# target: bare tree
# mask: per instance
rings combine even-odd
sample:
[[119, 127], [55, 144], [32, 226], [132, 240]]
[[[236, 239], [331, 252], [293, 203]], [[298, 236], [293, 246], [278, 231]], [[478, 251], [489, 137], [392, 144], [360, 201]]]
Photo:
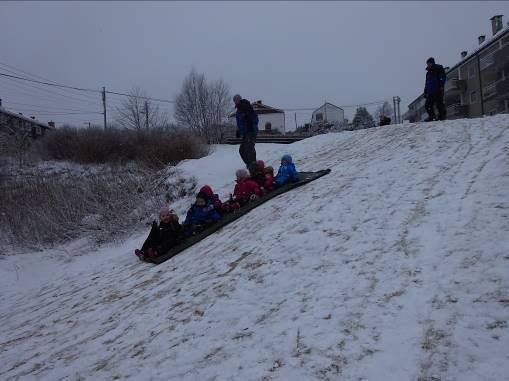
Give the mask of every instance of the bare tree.
[[138, 87], [133, 87], [129, 93], [129, 97], [120, 104], [122, 105], [116, 108], [117, 114], [116, 121], [119, 125], [125, 128], [138, 129], [159, 127], [167, 124], [167, 119], [165, 115], [159, 111], [159, 106], [154, 105], [152, 101], [146, 98], [146, 94]]
[[185, 127], [193, 129], [201, 135], [210, 143], [216, 143], [220, 141], [229, 107], [230, 97], [229, 87], [223, 80], [212, 81], [208, 82], [203, 74], [198, 73], [193, 69], [189, 75], [184, 80], [180, 94], [177, 96], [175, 106], [175, 118], [177, 122]]

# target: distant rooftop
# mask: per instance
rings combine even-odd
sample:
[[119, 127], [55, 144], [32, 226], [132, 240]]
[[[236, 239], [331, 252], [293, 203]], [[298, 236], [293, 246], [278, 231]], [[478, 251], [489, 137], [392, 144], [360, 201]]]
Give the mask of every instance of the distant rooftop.
[[0, 107], [0, 113], [7, 115], [36, 124], [40, 126], [40, 127], [52, 129], [53, 127], [47, 124], [43, 123], [36, 119], [33, 119], [22, 114], [10, 111], [3, 107]]

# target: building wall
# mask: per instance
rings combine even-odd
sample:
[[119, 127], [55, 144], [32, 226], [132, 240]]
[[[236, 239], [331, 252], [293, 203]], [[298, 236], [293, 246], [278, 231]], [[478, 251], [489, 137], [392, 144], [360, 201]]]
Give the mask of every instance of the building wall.
[[33, 138], [37, 138], [45, 135], [47, 129], [45, 126], [44, 128], [39, 124], [23, 118], [18, 118], [15, 116], [1, 112], [0, 113], [0, 124], [7, 124], [13, 128], [29, 133]]
[[13, 137], [9, 134], [9, 130], [5, 124], [7, 122], [7, 118], [4, 114], [0, 113], [0, 155], [6, 155], [10, 154], [13, 149], [14, 145], [14, 141]]
[[[260, 131], [265, 130], [265, 126], [267, 122], [271, 122], [271, 129], [278, 129], [281, 133], [285, 132], [285, 128], [284, 121], [285, 123], [284, 113], [272, 113], [270, 114], [262, 114], [258, 115], [259, 121], [258, 127]], [[230, 124], [236, 125], [236, 120], [235, 116], [228, 118]]]
[[478, 58], [474, 57], [469, 60], [460, 67], [461, 71], [463, 74], [462, 76], [466, 82], [466, 87], [465, 91], [462, 95], [461, 101], [463, 105], [468, 105], [468, 117], [477, 117], [481, 115], [480, 92], [479, 81]]
[[[312, 117], [312, 123], [320, 122], [323, 121], [343, 123], [344, 121], [344, 111], [341, 109], [328, 104], [325, 104], [313, 112]], [[321, 120], [320, 117], [320, 113], [321, 115]]]
[[259, 130], [265, 130], [265, 126], [267, 122], [271, 123], [271, 126], [272, 130], [278, 129], [281, 133], [285, 132], [285, 122], [284, 113], [272, 113], [270, 114], [264, 114], [258, 115], [259, 121], [259, 122], [258, 126]]
[[[484, 115], [490, 115], [501, 112], [505, 112], [505, 106], [504, 97], [497, 93], [491, 97], [487, 96], [490, 90], [486, 88], [504, 79], [506, 73], [494, 64], [491, 59], [494, 53], [502, 48], [509, 43], [509, 36], [505, 36], [494, 44], [471, 59], [460, 66], [460, 77], [466, 81], [466, 88], [465, 92], [461, 94], [461, 103], [468, 106], [468, 117], [481, 117], [484, 110]], [[480, 100], [484, 101], [483, 106]]]
[[421, 95], [413, 102], [409, 105], [409, 109], [405, 116], [411, 123], [423, 121], [427, 116], [427, 114], [424, 107], [425, 103], [425, 98]]

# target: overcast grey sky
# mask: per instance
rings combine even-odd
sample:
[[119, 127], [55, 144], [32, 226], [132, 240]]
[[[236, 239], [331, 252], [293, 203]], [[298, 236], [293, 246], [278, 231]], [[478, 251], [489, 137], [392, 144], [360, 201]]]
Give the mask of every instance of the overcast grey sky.
[[[425, 61], [430, 55], [445, 66], [451, 66], [459, 60], [461, 50], [475, 50], [478, 35], [491, 36], [490, 16], [503, 13], [505, 25], [509, 20], [509, 2], [458, 1], [444, 2], [215, 2], [37, 2], [0, 2], [0, 72], [13, 74], [13, 67], [58, 82], [76, 86], [126, 92], [135, 85], [140, 87], [153, 97], [173, 99], [179, 91], [183, 80], [193, 67], [210, 79], [222, 79], [229, 84], [233, 93], [280, 108], [317, 107], [326, 100], [338, 105], [349, 105], [385, 99], [390, 101], [395, 94], [402, 98], [402, 114], [408, 104], [423, 91]], [[78, 124], [102, 120], [100, 114], [68, 115], [50, 115], [49, 112], [101, 111], [100, 96], [53, 89], [39, 90], [16, 81], [0, 78], [0, 95], [6, 108], [36, 116], [42, 121], [53, 120]], [[109, 98], [111, 107], [118, 104], [120, 97]], [[306, 121], [308, 113], [298, 113], [299, 121]], [[171, 106], [161, 104], [161, 108], [172, 114]], [[351, 118], [354, 109], [346, 109], [347, 117]], [[293, 112], [286, 117], [293, 120]]]

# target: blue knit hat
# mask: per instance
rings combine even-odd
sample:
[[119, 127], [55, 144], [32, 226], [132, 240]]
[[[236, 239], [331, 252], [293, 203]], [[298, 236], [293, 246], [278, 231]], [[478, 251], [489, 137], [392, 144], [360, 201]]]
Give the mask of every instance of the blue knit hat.
[[281, 159], [282, 162], [283, 160], [289, 162], [287, 163], [292, 163], [292, 159], [291, 155], [287, 154], [285, 154]]

